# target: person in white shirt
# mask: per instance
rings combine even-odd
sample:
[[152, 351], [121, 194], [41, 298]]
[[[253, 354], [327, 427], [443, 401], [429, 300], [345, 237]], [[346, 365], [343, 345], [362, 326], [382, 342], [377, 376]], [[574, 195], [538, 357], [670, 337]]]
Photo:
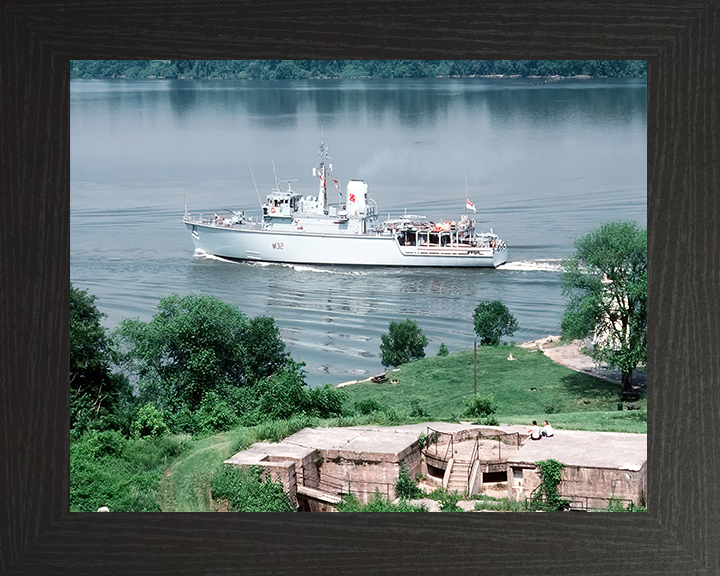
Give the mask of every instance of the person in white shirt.
[[530, 431], [529, 430], [530, 436], [531, 440], [540, 440], [541, 438], [541, 431], [536, 421], [533, 421], [533, 425]]
[[542, 431], [542, 436], [547, 437], [551, 437], [554, 435], [554, 431], [552, 427], [546, 419]]

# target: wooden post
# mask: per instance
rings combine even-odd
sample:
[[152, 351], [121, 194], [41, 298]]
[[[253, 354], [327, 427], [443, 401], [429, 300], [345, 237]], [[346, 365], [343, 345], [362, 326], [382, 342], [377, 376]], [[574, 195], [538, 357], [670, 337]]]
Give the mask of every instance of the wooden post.
[[477, 392], [477, 338], [475, 338], [474, 341], [474, 393], [476, 396]]

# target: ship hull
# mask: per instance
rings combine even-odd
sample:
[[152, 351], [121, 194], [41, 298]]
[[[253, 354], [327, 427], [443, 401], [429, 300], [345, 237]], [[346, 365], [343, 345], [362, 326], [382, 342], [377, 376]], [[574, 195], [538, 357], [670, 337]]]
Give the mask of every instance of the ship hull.
[[478, 267], [495, 268], [507, 261], [507, 250], [488, 250], [484, 253], [472, 252], [460, 247], [439, 249], [401, 248], [393, 236], [368, 234], [315, 233], [221, 227], [195, 222], [186, 222], [197, 251], [223, 258], [280, 263], [334, 265], [436, 267]]

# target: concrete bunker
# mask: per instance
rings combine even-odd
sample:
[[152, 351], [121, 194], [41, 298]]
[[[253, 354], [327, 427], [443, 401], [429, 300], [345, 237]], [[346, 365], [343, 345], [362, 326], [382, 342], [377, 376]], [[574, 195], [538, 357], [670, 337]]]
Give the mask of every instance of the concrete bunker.
[[[577, 509], [604, 508], [612, 498], [644, 505], [647, 490], [646, 435], [559, 430], [554, 437], [527, 443], [527, 426], [506, 426], [490, 427], [448, 423], [428, 423], [392, 427], [305, 428], [278, 443], [260, 442], [226, 460], [226, 464], [236, 466], [260, 465], [273, 480], [281, 481], [287, 494], [297, 502], [299, 511], [333, 511], [343, 495], [352, 493], [364, 504], [377, 491], [390, 500], [396, 497], [394, 486], [400, 471], [400, 463], [404, 462], [411, 477], [424, 474], [429, 483], [470, 495], [485, 492], [498, 496], [508, 496], [518, 500], [529, 498], [541, 481], [536, 461], [554, 459], [566, 465], [559, 491]], [[422, 448], [417, 441], [426, 438]]]

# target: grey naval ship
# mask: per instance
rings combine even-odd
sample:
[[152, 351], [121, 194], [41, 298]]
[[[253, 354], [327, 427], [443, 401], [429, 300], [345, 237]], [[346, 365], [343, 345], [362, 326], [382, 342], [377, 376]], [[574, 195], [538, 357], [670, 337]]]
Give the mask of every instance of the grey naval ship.
[[215, 214], [211, 217], [189, 214], [186, 207], [183, 221], [191, 234], [196, 252], [227, 259], [278, 263], [369, 266], [462, 267], [497, 267], [507, 261], [508, 251], [507, 244], [492, 232], [476, 232], [475, 220], [468, 217], [468, 210], [475, 212], [475, 206], [466, 198], [465, 212], [458, 220], [434, 222], [422, 216], [407, 214], [380, 222], [377, 204], [368, 195], [368, 186], [364, 180], [353, 179], [348, 182], [344, 200], [341, 194], [338, 203], [328, 202], [328, 181], [332, 181], [340, 192], [340, 186], [333, 176], [327, 148], [322, 141], [318, 152], [319, 163], [312, 173], [320, 181], [317, 196], [299, 194], [291, 189], [291, 181], [284, 181], [288, 188], [283, 190], [279, 183], [262, 205], [262, 217], [246, 217], [244, 211], [229, 211], [229, 216]]

